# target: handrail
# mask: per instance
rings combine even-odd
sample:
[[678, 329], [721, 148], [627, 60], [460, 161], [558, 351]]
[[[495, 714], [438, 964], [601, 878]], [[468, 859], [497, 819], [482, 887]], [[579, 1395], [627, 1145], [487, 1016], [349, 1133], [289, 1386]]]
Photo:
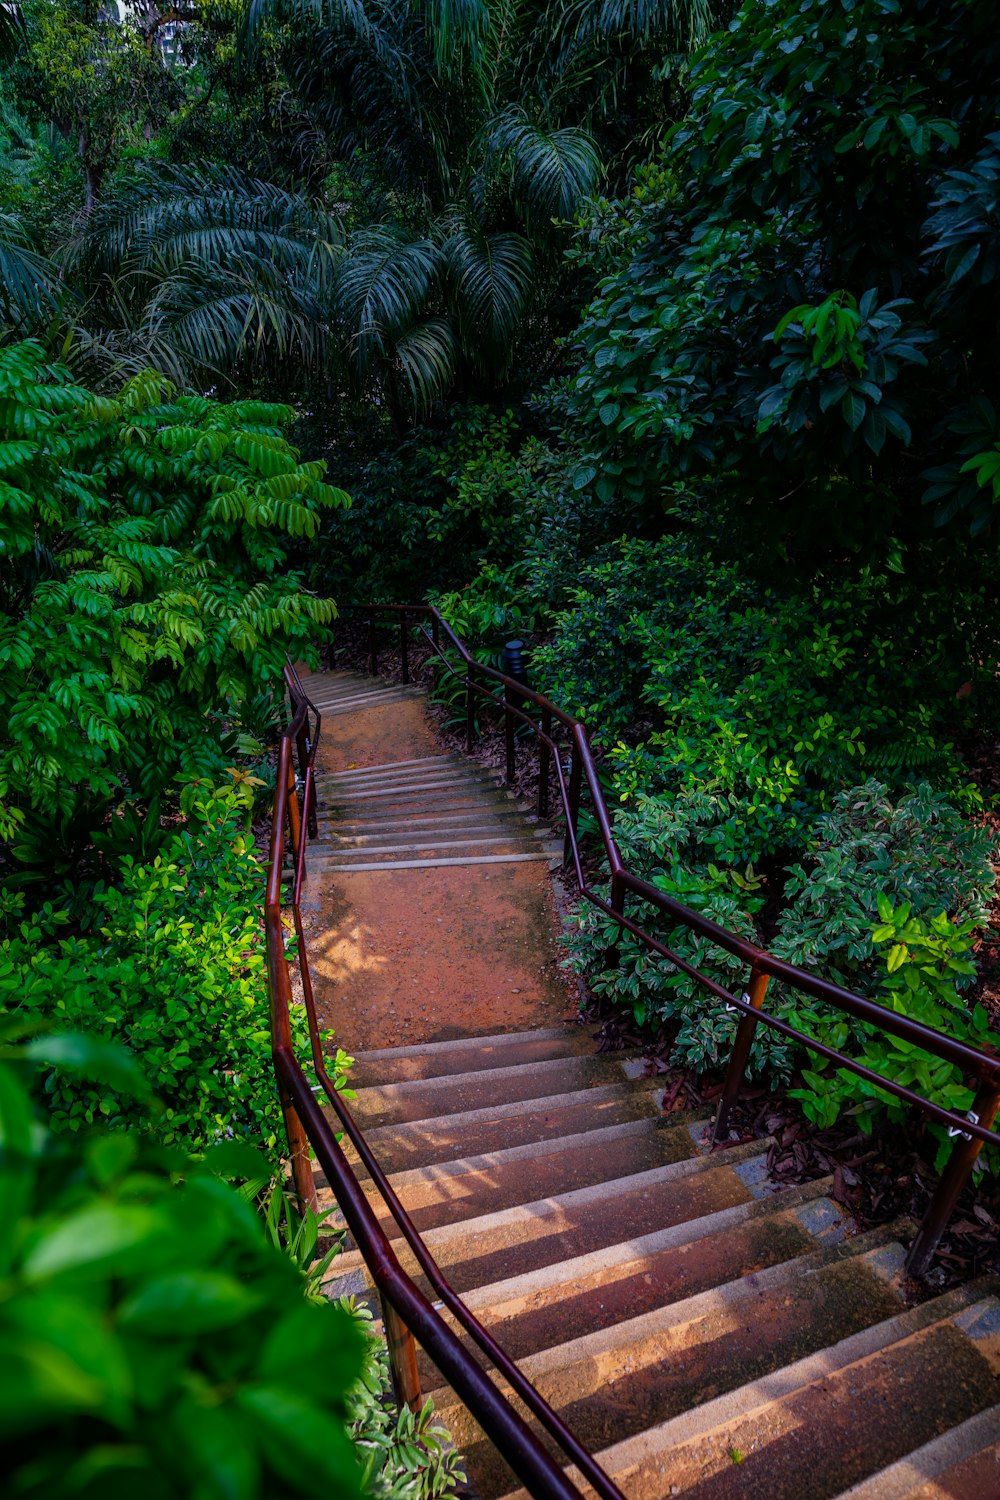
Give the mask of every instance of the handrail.
[[[783, 960], [723, 928], [624, 868], [587, 731], [580, 721], [526, 685], [476, 658], [438, 610], [428, 605], [363, 604], [341, 607], [341, 613], [362, 614], [368, 621], [370, 670], [377, 670], [376, 623], [387, 618], [398, 625], [403, 679], [409, 681], [408, 632], [413, 622], [430, 647], [432, 667], [463, 680], [442, 647], [442, 636], [452, 645], [465, 669], [467, 749], [473, 749], [476, 698], [489, 700], [503, 715], [506, 728], [506, 782], [512, 785], [515, 767], [515, 722], [527, 727], [539, 746], [539, 814], [547, 810], [549, 768], [554, 771], [566, 827], [564, 864], [572, 873], [577, 893], [740, 1015], [714, 1128], [714, 1141], [723, 1137], [740, 1091], [754, 1033], [760, 1023], [906, 1103], [946, 1127], [957, 1139], [906, 1260], [907, 1271], [916, 1276], [924, 1273], [984, 1144], [1000, 1146], [1000, 1134], [992, 1128], [1000, 1105], [1000, 1057], [971, 1046]], [[767, 988], [772, 978], [962, 1069], [976, 1084], [976, 1099], [967, 1115], [945, 1108], [803, 1032], [762, 1008]], [[747, 990], [738, 996], [711, 979], [626, 915], [626, 895], [637, 896], [672, 920], [742, 960], [749, 967]], [[610, 874], [610, 890], [607, 900], [587, 880], [578, 834], [582, 784], [586, 785]], [[553, 736], [555, 723], [567, 730], [570, 744], [561, 748]], [[560, 749], [569, 751], [569, 766], [563, 766]], [[530, 703], [537, 711], [537, 719], [526, 711]]]
[[[420, 1403], [413, 1337], [419, 1342], [531, 1494], [545, 1500], [581, 1500], [581, 1492], [563, 1470], [567, 1459], [602, 1500], [623, 1500], [621, 1493], [597, 1462], [450, 1286], [410, 1219], [325, 1067], [300, 910], [307, 843], [316, 830], [315, 762], [321, 719], [289, 662], [284, 675], [292, 712], [280, 741], [265, 903], [265, 917], [273, 1059], [288, 1139], [293, 1180], [300, 1203], [315, 1203], [315, 1188], [308, 1152], [312, 1146], [350, 1231], [372, 1275], [382, 1301], [392, 1369], [400, 1401]], [[313, 1068], [318, 1082], [439, 1301], [433, 1305], [403, 1269], [293, 1051], [290, 1018], [293, 993], [285, 944], [286, 918], [281, 907], [287, 831], [293, 862], [291, 916], [297, 941], [300, 981], [309, 1027]], [[566, 1458], [556, 1460], [440, 1314], [440, 1305], [448, 1309], [557, 1444]]]

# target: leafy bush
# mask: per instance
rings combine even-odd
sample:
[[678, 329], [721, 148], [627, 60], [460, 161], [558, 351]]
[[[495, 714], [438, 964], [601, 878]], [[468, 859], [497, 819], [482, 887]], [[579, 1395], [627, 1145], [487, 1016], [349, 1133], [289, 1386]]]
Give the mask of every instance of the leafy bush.
[[[361, 1496], [360, 1470], [346, 1430], [351, 1390], [361, 1370], [364, 1345], [355, 1319], [342, 1309], [305, 1300], [301, 1275], [291, 1259], [267, 1243], [253, 1208], [214, 1172], [245, 1174], [254, 1154], [225, 1144], [197, 1165], [177, 1151], [143, 1148], [134, 1134], [49, 1135], [31, 1110], [27, 1086], [31, 1062], [67, 1038], [45, 1038], [23, 1059], [8, 1045], [0, 1054], [0, 1175], [7, 1212], [0, 1256], [6, 1295], [0, 1304], [0, 1426], [9, 1494], [48, 1500], [56, 1495], [105, 1500], [142, 1493], [152, 1500], [254, 1500], [260, 1496], [311, 1496], [321, 1487], [336, 1495]], [[114, 1082], [123, 1087], [124, 1059], [119, 1059]]]
[[0, 546], [6, 560], [0, 587], [0, 833], [12, 837], [30, 808], [51, 817], [88, 818], [95, 829], [123, 788], [148, 798], [165, 789], [174, 775], [218, 775], [227, 762], [225, 740], [240, 703], [279, 678], [285, 654], [311, 650], [318, 630], [332, 618], [333, 606], [304, 592], [298, 575], [288, 570], [289, 544], [316, 533], [321, 509], [344, 505], [347, 497], [322, 482], [322, 464], [302, 463], [281, 432], [293, 415], [288, 408], [248, 400], [228, 406], [200, 397], [178, 395], [156, 374], [137, 376], [115, 400], [90, 395], [60, 365], [46, 364], [40, 346], [26, 342], [0, 351], [0, 488], [3, 494]]
[[[163, 1110], [153, 1116], [111, 1087], [98, 1087], [53, 1073], [47, 1085], [53, 1129], [78, 1130], [103, 1121], [138, 1131], [151, 1130], [160, 1141], [199, 1152], [225, 1136], [256, 1142], [276, 1164], [282, 1153], [283, 1127], [271, 1063], [265, 957], [260, 919], [264, 874], [245, 828], [245, 811], [236, 792], [195, 785], [182, 798], [191, 820], [150, 864], [124, 860], [118, 884], [95, 892], [99, 931], [71, 932], [68, 914], [47, 903], [37, 914], [25, 914], [23, 895], [9, 892], [4, 901], [8, 932], [0, 945], [0, 1002], [22, 1018], [80, 1030], [123, 1043], [138, 1058]], [[308, 1057], [308, 1033], [303, 1012], [292, 1012], [298, 1053]], [[338, 1051], [335, 1067], [342, 1079], [347, 1059]]]
[[[928, 919], [913, 914], [907, 901], [895, 907], [881, 894], [878, 899], [878, 918], [870, 934], [881, 968], [874, 997], [889, 1010], [908, 1017], [973, 1046], [983, 1046], [989, 1029], [988, 1015], [980, 1004], [969, 1011], [959, 993], [976, 971], [970, 957], [976, 925], [971, 921], [953, 922], [942, 912]], [[975, 1096], [963, 1081], [960, 1069], [909, 1044], [832, 1011], [807, 997], [797, 996], [785, 1017], [817, 1040], [847, 1051], [861, 1064], [947, 1108], [965, 1112]], [[792, 1090], [808, 1117], [823, 1128], [833, 1124], [845, 1108], [856, 1118], [860, 1128], [869, 1133], [878, 1115], [898, 1120], [904, 1117], [907, 1107], [888, 1092], [857, 1077], [847, 1069], [825, 1066], [817, 1057], [817, 1067], [802, 1069], [803, 1088]], [[936, 1168], [941, 1169], [950, 1143], [942, 1127], [929, 1127], [941, 1141]]]
[[[595, 995], [628, 1009], [639, 1026], [677, 1025], [672, 1054], [674, 1061], [699, 1073], [725, 1065], [739, 1019], [698, 982], [618, 927], [614, 920], [584, 903], [568, 924], [563, 938], [570, 968], [584, 976]], [[688, 869], [677, 854], [689, 832], [682, 818], [657, 801], [644, 800], [638, 809], [618, 812], [614, 832], [627, 867], [660, 890], [755, 944], [759, 938], [754, 918], [764, 904], [752, 869], [743, 874], [710, 866]], [[742, 993], [748, 977], [745, 963], [682, 926], [676, 926], [647, 903], [631, 901], [628, 915], [689, 963], [733, 993]], [[749, 1064], [749, 1075], [770, 1078], [775, 1084], [789, 1075], [789, 1053], [784, 1043], [763, 1028], [757, 1028]]]
[[973, 929], [987, 925], [995, 876], [990, 863], [994, 842], [988, 830], [971, 824], [925, 782], [894, 803], [885, 785], [873, 780], [837, 795], [829, 812], [819, 818], [808, 861], [791, 866], [783, 895], [788, 898], [772, 948], [776, 954], [800, 966], [819, 969], [847, 987], [867, 989], [875, 978], [870, 961], [874, 952], [873, 926], [878, 903], [905, 904], [915, 920], [926, 921], [942, 912]]

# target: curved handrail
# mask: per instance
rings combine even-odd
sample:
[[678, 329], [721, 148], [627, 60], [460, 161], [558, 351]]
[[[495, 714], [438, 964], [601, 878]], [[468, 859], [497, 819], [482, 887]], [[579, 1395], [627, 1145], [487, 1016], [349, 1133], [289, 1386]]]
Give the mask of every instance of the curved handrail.
[[[453, 1290], [421, 1238], [326, 1069], [306, 951], [300, 904], [308, 836], [315, 827], [315, 759], [321, 719], [290, 662], [284, 675], [293, 713], [280, 739], [265, 908], [273, 1058], [289, 1141], [293, 1176], [300, 1201], [316, 1200], [308, 1152], [312, 1146], [384, 1302], [418, 1340], [530, 1492], [544, 1500], [581, 1500], [580, 1492], [428, 1299], [401, 1266], [293, 1052], [290, 1019], [292, 988], [286, 951], [282, 895], [286, 824], [294, 862], [291, 913], [298, 945], [299, 973], [310, 1033], [313, 1070], [323, 1090], [433, 1290], [602, 1500], [624, 1500], [598, 1463]], [[292, 750], [297, 751], [302, 789], [301, 805]]]
[[[966, 1044], [777, 957], [711, 921], [625, 868], [618, 848], [586, 727], [576, 718], [518, 680], [477, 659], [436, 607], [427, 605], [365, 604], [341, 607], [341, 613], [361, 613], [368, 621], [372, 673], [377, 665], [375, 626], [379, 617], [395, 620], [399, 628], [404, 680], [408, 680], [407, 631], [412, 620], [432, 650], [430, 659], [460, 681], [462, 677], [441, 647], [444, 636], [466, 669], [468, 748], [472, 746], [475, 697], [488, 699], [504, 716], [507, 732], [507, 782], [513, 781], [515, 721], [527, 727], [539, 746], [540, 811], [547, 793], [548, 767], [553, 766], [566, 825], [565, 865], [571, 868], [578, 894], [741, 1015], [715, 1126], [715, 1139], [722, 1134], [738, 1096], [753, 1035], [758, 1023], [836, 1064], [947, 1127], [957, 1141], [906, 1262], [911, 1274], [921, 1274], [926, 1268], [984, 1143], [1000, 1147], [1000, 1134], [992, 1128], [1000, 1102], [1000, 1057]], [[940, 1105], [813, 1038], [763, 1008], [764, 994], [772, 978], [957, 1067], [977, 1081], [974, 1107], [965, 1115]], [[737, 996], [707, 976], [626, 915], [625, 900], [629, 893], [640, 898], [672, 920], [742, 960], [749, 968], [747, 991]], [[578, 836], [581, 783], [586, 785], [610, 874], [610, 897], [603, 897], [587, 879]], [[570, 763], [564, 768], [551, 728], [556, 722], [569, 732]], [[538, 720], [524, 710], [530, 703], [538, 712]], [[490, 691], [486, 683], [497, 683], [499, 691]]]

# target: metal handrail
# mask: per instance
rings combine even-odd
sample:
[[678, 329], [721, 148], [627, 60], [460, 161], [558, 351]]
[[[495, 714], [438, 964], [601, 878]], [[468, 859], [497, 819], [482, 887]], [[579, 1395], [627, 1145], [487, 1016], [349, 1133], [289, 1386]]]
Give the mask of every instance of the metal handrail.
[[[315, 762], [321, 719], [290, 663], [284, 675], [291, 706], [290, 721], [280, 737], [276, 793], [272, 822], [265, 913], [273, 1059], [289, 1145], [293, 1180], [301, 1204], [316, 1204], [316, 1191], [308, 1151], [313, 1148], [351, 1233], [373, 1277], [381, 1299], [393, 1377], [400, 1400], [417, 1406], [420, 1396], [413, 1337], [418, 1341], [531, 1494], [545, 1500], [581, 1500], [581, 1492], [562, 1469], [567, 1459], [602, 1500], [624, 1500], [602, 1468], [450, 1286], [411, 1221], [326, 1068], [319, 1031], [300, 908], [308, 839], [316, 833]], [[290, 1014], [293, 993], [285, 940], [287, 919], [281, 907], [287, 831], [294, 867], [290, 912], [296, 938], [300, 981], [309, 1026], [313, 1070], [322, 1089], [439, 1302], [433, 1305], [402, 1267], [292, 1049]], [[565, 1460], [556, 1460], [440, 1314], [440, 1306], [448, 1309], [561, 1449]]]
[[[926, 1269], [984, 1143], [1000, 1147], [1000, 1134], [992, 1128], [1000, 1105], [1000, 1059], [787, 962], [714, 923], [626, 869], [616, 843], [587, 730], [579, 720], [524, 684], [476, 658], [435, 606], [366, 604], [342, 607], [341, 612], [360, 614], [368, 621], [370, 671], [377, 672], [377, 622], [387, 619], [398, 626], [403, 681], [409, 681], [408, 632], [414, 623], [430, 648], [432, 664], [463, 680], [443, 649], [442, 636], [451, 644], [465, 669], [467, 749], [473, 749], [476, 698], [489, 700], [504, 716], [506, 735], [506, 783], [513, 784], [516, 754], [515, 723], [526, 726], [539, 745], [539, 813], [547, 809], [549, 769], [554, 771], [566, 825], [564, 865], [571, 871], [577, 894], [741, 1015], [714, 1126], [714, 1141], [723, 1138], [741, 1087], [754, 1033], [758, 1023], [834, 1063], [946, 1126], [957, 1139], [906, 1260], [908, 1272], [920, 1276]], [[762, 1007], [771, 978], [958, 1067], [976, 1081], [976, 1099], [967, 1115], [945, 1108], [794, 1027]], [[631, 893], [672, 920], [747, 963], [749, 970], [746, 991], [732, 994], [626, 915], [626, 897]], [[578, 836], [581, 790], [585, 783], [610, 873], [609, 898], [598, 893], [587, 878]], [[555, 723], [568, 731], [570, 745], [561, 747], [554, 738]], [[569, 749], [569, 767], [563, 765], [560, 751]], [[525, 711], [530, 703], [538, 717]]]

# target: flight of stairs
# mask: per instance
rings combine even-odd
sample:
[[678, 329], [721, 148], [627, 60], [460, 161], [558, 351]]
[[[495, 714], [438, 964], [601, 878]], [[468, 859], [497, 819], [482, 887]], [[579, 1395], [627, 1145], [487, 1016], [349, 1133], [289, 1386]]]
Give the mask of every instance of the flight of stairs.
[[[517, 807], [512, 796], [497, 785], [497, 777], [458, 754], [442, 753], [316, 775], [320, 838], [310, 846], [309, 868], [318, 872], [369, 873], [379, 870], [413, 870], [451, 866], [510, 864], [561, 858], [561, 849], [548, 828]], [[355, 715], [425, 695], [418, 688], [366, 683], [350, 672], [302, 673], [303, 685], [325, 718]]]
[[[1000, 1495], [1000, 1284], [991, 1278], [908, 1307], [900, 1280], [908, 1223], [860, 1234], [821, 1181], [777, 1191], [766, 1175], [767, 1140], [708, 1153], [702, 1116], [663, 1114], [663, 1090], [629, 1057], [595, 1053], [586, 1029], [565, 1028], [395, 1048], [360, 1056], [353, 1074], [356, 1117], [448, 1279], [633, 1500], [681, 1495], [706, 1500], [847, 1500], [989, 1500]], [[421, 1380], [466, 1462], [474, 1495], [494, 1500], [518, 1490], [515, 1478], [422, 1354]], [[331, 1292], [366, 1294], [368, 1277], [356, 1251], [344, 1251]], [[373, 1189], [371, 1199], [408, 1270], [421, 1278]]]

